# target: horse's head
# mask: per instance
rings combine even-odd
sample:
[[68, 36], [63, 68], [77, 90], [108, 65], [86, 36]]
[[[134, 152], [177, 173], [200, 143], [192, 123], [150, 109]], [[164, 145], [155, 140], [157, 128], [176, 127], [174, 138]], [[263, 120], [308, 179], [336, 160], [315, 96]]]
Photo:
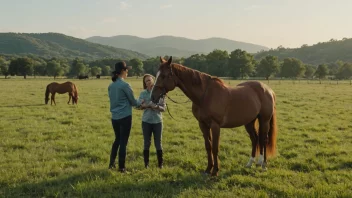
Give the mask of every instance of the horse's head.
[[78, 102], [79, 96], [77, 95], [78, 96], [74, 96], [72, 97], [74, 101], [73, 101], [76, 105]]
[[172, 62], [172, 57], [171, 55], [167, 62], [161, 57], [160, 56], [160, 61], [161, 63], [159, 67], [159, 69], [156, 76], [156, 81], [154, 86], [151, 92], [151, 98], [152, 102], [157, 103], [161, 97], [164, 97], [168, 92], [173, 90], [176, 86], [176, 84], [174, 80], [174, 73], [173, 73], [171, 64]]
[[45, 99], [45, 104], [48, 104], [49, 98], [47, 96]]

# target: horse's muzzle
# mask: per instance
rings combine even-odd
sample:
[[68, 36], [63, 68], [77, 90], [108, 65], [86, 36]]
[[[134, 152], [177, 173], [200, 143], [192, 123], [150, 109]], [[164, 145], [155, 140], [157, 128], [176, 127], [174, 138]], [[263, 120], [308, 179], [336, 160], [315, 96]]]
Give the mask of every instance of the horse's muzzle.
[[153, 94], [151, 97], [151, 101], [155, 104], [157, 100], [155, 96], [154, 98]]

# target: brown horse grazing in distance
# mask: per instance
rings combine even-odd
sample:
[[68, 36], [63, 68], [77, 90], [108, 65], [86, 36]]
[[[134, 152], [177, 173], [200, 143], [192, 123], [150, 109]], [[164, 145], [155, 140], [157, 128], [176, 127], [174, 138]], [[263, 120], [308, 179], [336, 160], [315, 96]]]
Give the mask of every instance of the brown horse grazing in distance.
[[[261, 82], [253, 81], [244, 82], [239, 84], [235, 87], [230, 87], [226, 85], [218, 78], [209, 75], [172, 62], [172, 57], [167, 61], [160, 57], [161, 63], [156, 78], [155, 85], [151, 93], [151, 98], [154, 103], [169, 92], [175, 89], [175, 87], [179, 87], [183, 92], [192, 102], [192, 111], [195, 118], [197, 119], [205, 141], [205, 147], [208, 159], [208, 165], [204, 173], [214, 176], [218, 176], [219, 167], [220, 163], [218, 157], [220, 141], [220, 128], [232, 128], [244, 125], [250, 137], [252, 144], [252, 150], [250, 159], [246, 166], [250, 168], [255, 160], [257, 152], [257, 148], [259, 148], [260, 154], [257, 166], [261, 166], [263, 170], [266, 170], [267, 157], [276, 155], [276, 142], [277, 130], [276, 115], [275, 94], [271, 88]], [[259, 132], [255, 126], [257, 120], [259, 123]]]
[[72, 104], [77, 104], [78, 100], [78, 92], [77, 88], [74, 83], [67, 81], [69, 82], [62, 83], [62, 84], [55, 82], [48, 84], [46, 88], [45, 95], [45, 104], [48, 104], [49, 99], [49, 95], [51, 92], [51, 104], [52, 106], [53, 101], [56, 106], [55, 98], [55, 94], [57, 93], [61, 94], [68, 93], [69, 95], [69, 101], [66, 103], [69, 104], [72, 97]]

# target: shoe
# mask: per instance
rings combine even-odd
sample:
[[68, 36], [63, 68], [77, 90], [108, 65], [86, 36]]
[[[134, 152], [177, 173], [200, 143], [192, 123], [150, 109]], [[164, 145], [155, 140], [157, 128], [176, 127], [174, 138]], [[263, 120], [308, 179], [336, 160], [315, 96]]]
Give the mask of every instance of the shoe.
[[119, 160], [119, 167], [118, 171], [122, 173], [125, 173], [126, 171], [125, 164], [125, 160]]
[[145, 168], [148, 168], [149, 166], [149, 150], [144, 150], [143, 152], [144, 160]]
[[110, 164], [108, 169], [116, 169], [116, 165], [114, 164]]
[[157, 150], [158, 167], [160, 168], [163, 168], [163, 151], [161, 150]]

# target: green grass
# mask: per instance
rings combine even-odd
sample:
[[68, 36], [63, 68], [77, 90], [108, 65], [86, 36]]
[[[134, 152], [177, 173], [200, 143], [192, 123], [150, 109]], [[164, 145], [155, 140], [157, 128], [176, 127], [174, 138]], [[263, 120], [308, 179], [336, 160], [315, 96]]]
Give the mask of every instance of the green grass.
[[[352, 87], [348, 82], [336, 84], [307, 84], [307, 82], [273, 81], [269, 84], [277, 94], [278, 126], [278, 157], [268, 160], [268, 172], [263, 172], [258, 168], [247, 169], [243, 167], [248, 161], [251, 150], [251, 142], [244, 128], [221, 129], [220, 152], [220, 171], [217, 179], [201, 175], [207, 164], [206, 154], [203, 137], [196, 121], [191, 112], [191, 102], [181, 105], [168, 102], [173, 119], [165, 112], [164, 117], [163, 146], [165, 154], [165, 165], [163, 170], [158, 169], [155, 149], [153, 143], [151, 148], [150, 169], [144, 169], [143, 160], [143, 139], [141, 129], [141, 111], [133, 110], [133, 125], [127, 151], [127, 174], [107, 170], [111, 145], [114, 138], [110, 117], [107, 88], [111, 80], [105, 79], [95, 80], [71, 80], [78, 86], [80, 97], [77, 106], [67, 105], [68, 95], [56, 95], [56, 106], [44, 105], [44, 94], [45, 86], [54, 80], [42, 78], [25, 80], [16, 78], [0, 81], [0, 197], [187, 197], [352, 197], [352, 121]], [[141, 79], [128, 78], [138, 98], [142, 85]], [[168, 95], [179, 102], [188, 100], [181, 91], [177, 90]], [[241, 81], [225, 81], [233, 86]], [[59, 78], [59, 83], [67, 80]]]

